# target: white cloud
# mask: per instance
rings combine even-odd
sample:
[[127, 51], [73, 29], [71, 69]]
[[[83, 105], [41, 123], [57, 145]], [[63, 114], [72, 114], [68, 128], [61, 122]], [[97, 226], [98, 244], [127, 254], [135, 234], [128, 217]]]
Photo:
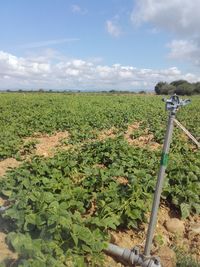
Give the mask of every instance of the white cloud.
[[170, 49], [169, 58], [183, 60], [183, 59], [191, 61], [194, 64], [200, 66], [200, 44], [192, 40], [173, 40], [172, 42], [168, 44], [168, 46]]
[[198, 77], [190, 73], [183, 74], [178, 68], [174, 67], [166, 69], [140, 69], [133, 66], [124, 66], [119, 64], [115, 64], [110, 66], [80, 59], [72, 59], [68, 60], [64, 58], [58, 62], [53, 60], [41, 61], [37, 61], [37, 57], [29, 59], [29, 57], [18, 57], [0, 50], [0, 89], [12, 89], [21, 88], [28, 89], [32, 88], [61, 89], [78, 89], [82, 90], [86, 89], [97, 90], [104, 90], [117, 89], [126, 90], [149, 89], [153, 89], [155, 85], [158, 81], [167, 81], [169, 82], [178, 79], [186, 79], [190, 81], [197, 81]]
[[88, 10], [86, 8], [82, 8], [82, 7], [76, 4], [75, 4], [71, 6], [71, 9], [73, 13], [78, 14], [84, 15], [87, 14]]
[[176, 59], [189, 60], [194, 64], [199, 64], [199, 59], [197, 62], [196, 58], [199, 57], [200, 43], [200, 30], [199, 32], [200, 18], [199, 14], [200, 6], [200, 0], [159, 0], [137, 0], [136, 5], [133, 10], [131, 16], [131, 20], [134, 25], [139, 25], [145, 23], [149, 23], [151, 27], [159, 30], [163, 30], [172, 33], [176, 36], [176, 39], [171, 41], [171, 42], [168, 46], [171, 50], [169, 54], [170, 58]]
[[118, 23], [112, 20], [107, 20], [106, 23], [106, 29], [109, 34], [114, 37], [118, 37], [122, 34], [120, 26], [117, 24]]
[[33, 48], [48, 47], [54, 45], [62, 44], [65, 43], [69, 43], [79, 41], [79, 39], [77, 38], [65, 38], [61, 39], [56, 39], [43, 41], [35, 42], [24, 44], [19, 46], [19, 48]]
[[154, 26], [174, 32], [181, 35], [194, 35], [199, 34], [199, 30], [200, 18], [199, 14], [200, 4], [200, 0], [169, 0], [167, 1], [163, 0], [157, 1], [159, 0], [138, 0], [134, 9], [131, 15], [131, 19], [133, 23], [138, 24], [145, 22], [151, 22]]

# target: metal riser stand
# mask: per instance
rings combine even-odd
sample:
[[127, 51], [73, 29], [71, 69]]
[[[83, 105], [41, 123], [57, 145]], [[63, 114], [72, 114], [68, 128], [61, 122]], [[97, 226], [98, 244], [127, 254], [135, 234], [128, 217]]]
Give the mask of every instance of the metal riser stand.
[[151, 246], [153, 239], [154, 230], [156, 225], [158, 209], [159, 207], [160, 199], [163, 186], [165, 172], [168, 160], [168, 155], [171, 141], [172, 137], [175, 115], [176, 114], [170, 114], [168, 122], [164, 144], [162, 154], [160, 166], [160, 168], [157, 180], [156, 189], [154, 194], [154, 198], [153, 202], [152, 209], [149, 226], [148, 229], [146, 242], [144, 251], [144, 255], [147, 257], [151, 256], [150, 255]]

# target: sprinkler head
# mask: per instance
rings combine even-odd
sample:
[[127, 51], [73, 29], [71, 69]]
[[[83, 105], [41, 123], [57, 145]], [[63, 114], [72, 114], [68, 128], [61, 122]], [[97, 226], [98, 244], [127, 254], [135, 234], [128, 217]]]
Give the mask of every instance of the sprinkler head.
[[178, 107], [184, 106], [190, 103], [192, 101], [188, 99], [183, 100], [179, 98], [180, 97], [175, 94], [171, 96], [170, 99], [163, 98], [162, 100], [166, 103], [165, 108], [168, 111], [172, 111], [170, 112], [174, 113], [180, 108]]

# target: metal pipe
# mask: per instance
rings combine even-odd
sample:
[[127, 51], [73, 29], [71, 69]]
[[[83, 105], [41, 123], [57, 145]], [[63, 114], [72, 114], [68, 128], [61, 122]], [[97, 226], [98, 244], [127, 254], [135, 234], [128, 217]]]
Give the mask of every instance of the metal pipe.
[[137, 266], [148, 267], [161, 267], [160, 261], [158, 258], [154, 257], [147, 258], [140, 254], [138, 248], [135, 248], [131, 250], [126, 248], [122, 248], [118, 246], [113, 244], [109, 244], [107, 249], [105, 249], [105, 252], [111, 256], [118, 258], [118, 260], [127, 266], [133, 267]]
[[168, 160], [168, 154], [170, 146], [171, 139], [172, 137], [173, 127], [175, 116], [175, 112], [170, 112], [165, 138], [160, 165], [160, 169], [158, 175], [155, 193], [153, 202], [152, 206], [152, 210], [147, 235], [144, 252], [144, 256], [148, 257], [150, 256], [150, 252], [155, 228], [157, 219], [157, 215], [160, 201], [160, 198], [162, 190], [164, 179], [165, 172]]
[[120, 257], [120, 259], [123, 255], [125, 248], [122, 248], [116, 245], [110, 243], [109, 242], [108, 247], [105, 251], [110, 254], [110, 255], [116, 257]]
[[0, 213], [2, 213], [10, 207], [8, 206], [0, 206]]

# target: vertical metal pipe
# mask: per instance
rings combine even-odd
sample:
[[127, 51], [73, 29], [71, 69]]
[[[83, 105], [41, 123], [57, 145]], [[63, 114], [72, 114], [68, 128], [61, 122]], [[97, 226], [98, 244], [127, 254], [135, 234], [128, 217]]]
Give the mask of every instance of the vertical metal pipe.
[[160, 198], [162, 190], [164, 179], [165, 172], [168, 160], [168, 154], [170, 146], [173, 131], [173, 127], [175, 116], [175, 112], [170, 112], [165, 138], [163, 147], [161, 160], [160, 165], [160, 169], [158, 175], [155, 193], [154, 194], [154, 199], [153, 201], [151, 214], [150, 221], [148, 229], [146, 241], [145, 245], [144, 254], [146, 257], [150, 256], [150, 252], [154, 233], [155, 228], [157, 219], [157, 215], [160, 201]]

